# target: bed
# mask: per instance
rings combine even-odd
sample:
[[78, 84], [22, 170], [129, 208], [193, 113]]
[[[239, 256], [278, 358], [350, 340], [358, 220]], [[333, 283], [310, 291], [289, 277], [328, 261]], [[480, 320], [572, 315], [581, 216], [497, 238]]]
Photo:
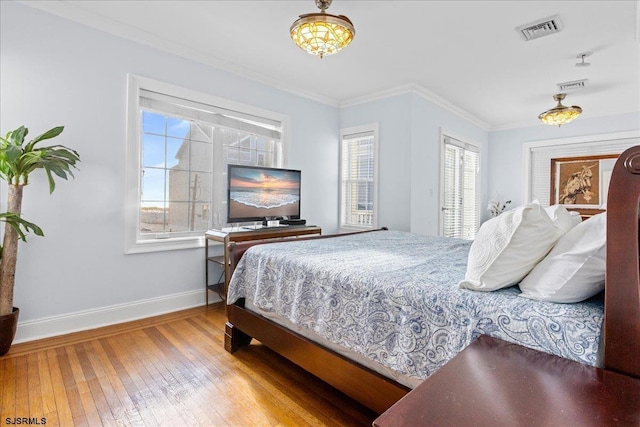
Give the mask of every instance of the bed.
[[517, 285], [487, 293], [461, 289], [456, 284], [464, 279], [471, 242], [383, 230], [265, 244], [250, 250], [255, 243], [231, 245], [229, 249], [234, 273], [228, 291], [225, 348], [234, 353], [254, 338], [380, 414], [482, 334], [640, 378], [640, 310], [638, 272], [638, 200], [640, 196], [640, 147], [634, 147], [621, 155], [613, 172], [608, 202], [606, 291], [579, 303], [563, 304], [540, 302], [521, 297]]

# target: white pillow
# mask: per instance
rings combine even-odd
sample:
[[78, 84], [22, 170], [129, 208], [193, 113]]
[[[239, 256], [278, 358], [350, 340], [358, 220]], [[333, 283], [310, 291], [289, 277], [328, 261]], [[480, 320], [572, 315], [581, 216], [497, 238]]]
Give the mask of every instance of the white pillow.
[[573, 211], [571, 212], [567, 210], [564, 206], [560, 205], [555, 205], [548, 207], [544, 208], [546, 213], [548, 214], [555, 226], [561, 229], [564, 234], [582, 222], [582, 219], [578, 212]]
[[571, 303], [584, 300], [604, 290], [605, 272], [606, 213], [594, 216], [582, 222], [559, 239], [557, 243], [548, 255], [520, 282], [521, 296], [537, 300], [562, 303]]
[[550, 218], [541, 206], [536, 203], [531, 203], [505, 212], [483, 223], [470, 249], [465, 279], [459, 283], [459, 288], [483, 291], [491, 291], [506, 287], [517, 283], [530, 272], [537, 263], [542, 260], [562, 234], [561, 230], [554, 226]]

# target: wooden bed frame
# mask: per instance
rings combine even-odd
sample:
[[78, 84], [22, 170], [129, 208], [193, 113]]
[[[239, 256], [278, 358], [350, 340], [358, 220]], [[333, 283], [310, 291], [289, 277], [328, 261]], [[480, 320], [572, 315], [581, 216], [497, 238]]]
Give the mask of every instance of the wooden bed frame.
[[[607, 258], [604, 323], [603, 327], [604, 353], [604, 369], [613, 371], [636, 378], [640, 378], [640, 270], [639, 253], [640, 153], [640, 145], [625, 151], [619, 158], [612, 173], [607, 206]], [[410, 389], [267, 319], [244, 308], [244, 299], [227, 307], [228, 320], [225, 333], [225, 349], [232, 353], [249, 344], [253, 338], [378, 413], [382, 413], [407, 393]], [[230, 244], [231, 272], [247, 248], [258, 243]], [[330, 238], [335, 236], [326, 235], [304, 239]]]

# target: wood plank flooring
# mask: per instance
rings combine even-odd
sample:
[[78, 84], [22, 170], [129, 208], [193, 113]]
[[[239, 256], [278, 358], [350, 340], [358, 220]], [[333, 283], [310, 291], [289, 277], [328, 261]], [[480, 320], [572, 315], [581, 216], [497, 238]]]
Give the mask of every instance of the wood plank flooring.
[[258, 343], [231, 355], [223, 349], [225, 315], [223, 305], [196, 308], [138, 321], [26, 343], [14, 345], [6, 356], [0, 358], [0, 423], [6, 425], [27, 423], [51, 426], [350, 426], [370, 426], [377, 415]]

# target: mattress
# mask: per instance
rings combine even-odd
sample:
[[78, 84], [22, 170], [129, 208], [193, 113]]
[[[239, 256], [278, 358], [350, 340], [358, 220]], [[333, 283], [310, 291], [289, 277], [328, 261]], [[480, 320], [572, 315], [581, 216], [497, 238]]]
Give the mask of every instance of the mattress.
[[603, 302], [601, 296], [576, 304], [559, 304], [536, 301], [521, 297], [517, 285], [491, 293], [459, 289], [458, 284], [464, 277], [470, 241], [386, 230], [323, 239], [281, 242], [254, 246], [243, 255], [230, 281], [227, 300], [230, 304], [244, 298], [249, 308], [357, 361], [410, 387], [425, 379], [469, 344], [481, 333], [591, 365], [597, 364], [599, 339], [603, 316]]

